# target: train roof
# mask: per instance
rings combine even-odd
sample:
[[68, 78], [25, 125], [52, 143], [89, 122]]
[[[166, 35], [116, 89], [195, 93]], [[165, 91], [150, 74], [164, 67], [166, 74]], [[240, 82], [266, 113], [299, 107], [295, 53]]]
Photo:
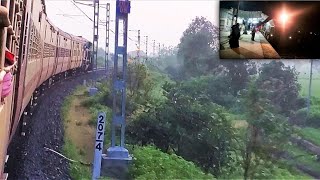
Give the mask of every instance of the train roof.
[[72, 38], [76, 40], [84, 43], [89, 42], [91, 42], [81, 36], [76, 36], [72, 35]]
[[62, 30], [53, 24], [50, 20], [47, 15], [46, 10], [45, 0], [41, 0], [41, 1], [43, 5], [43, 11], [46, 16], [46, 19], [48, 23], [53, 27], [51, 28], [55, 28], [53, 29], [59, 32], [59, 34], [60, 34], [64, 36], [83, 43], [89, 42], [91, 43], [90, 41], [86, 39], [81, 36], [76, 36], [66, 32]]

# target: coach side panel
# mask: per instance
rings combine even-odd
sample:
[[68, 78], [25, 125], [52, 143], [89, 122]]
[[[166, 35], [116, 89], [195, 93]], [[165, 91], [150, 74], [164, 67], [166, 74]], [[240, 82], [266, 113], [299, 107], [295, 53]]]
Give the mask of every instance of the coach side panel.
[[70, 35], [68, 38], [68, 35], [61, 31], [59, 31], [58, 40], [57, 50], [57, 54], [56, 59], [57, 57], [57, 63], [54, 75], [58, 74], [66, 70], [68, 70], [67, 69], [71, 54], [71, 40]]
[[[5, 56], [4, 54], [7, 47], [15, 56], [15, 60], [18, 60], [19, 47], [20, 39], [20, 32], [22, 24], [23, 9], [29, 10], [30, 4], [25, 1], [20, 1], [8, 0], [6, 1], [1, 1], [0, 3], [2, 7], [2, 14], [4, 9], [9, 13], [10, 27], [0, 27], [1, 31], [0, 34], [1, 44], [0, 51], [1, 57], [0, 62], [0, 95], [2, 90], [2, 81], [5, 74], [6, 74], [4, 70], [1, 70], [4, 66]], [[14, 74], [11, 89], [11, 93], [1, 101], [0, 106], [0, 179], [5, 179], [7, 175], [3, 174], [4, 164], [6, 157], [7, 149], [10, 139], [10, 135], [12, 128], [14, 124], [14, 120], [13, 115], [15, 106], [14, 101], [18, 91], [16, 86], [17, 76]], [[19, 65], [21, 68], [21, 60], [19, 57]], [[24, 6], [24, 8], [21, 7]]]
[[63, 49], [64, 47], [64, 56], [62, 65], [61, 72], [64, 72], [68, 70], [69, 69], [70, 69], [71, 56], [72, 46], [72, 40], [70, 35], [68, 34], [64, 36], [65, 40], [65, 43]]
[[25, 81], [24, 94], [23, 105], [23, 109], [26, 107], [34, 91], [37, 87], [38, 83], [39, 82], [42, 69], [42, 63], [43, 65], [42, 59], [43, 39], [42, 28], [46, 27], [41, 24], [40, 13], [43, 9], [43, 5], [42, 5], [41, 1], [38, 1], [34, 0], [33, 2], [31, 19], [30, 26], [30, 36], [28, 53], [27, 58], [27, 65]]
[[47, 21], [46, 22], [46, 29], [44, 37], [43, 56], [43, 68], [42, 73], [41, 80], [38, 85], [38, 86], [41, 85], [41, 84], [52, 76], [55, 65], [56, 50], [56, 46], [57, 32], [51, 24]]
[[74, 50], [75, 53], [73, 57], [73, 68], [79, 68], [81, 66], [82, 56], [82, 44], [81, 42], [77, 42], [76, 45], [76, 46]]
[[85, 53], [84, 48], [84, 44], [86, 43], [82, 42], [80, 44], [79, 42], [78, 55], [77, 60], [76, 67], [81, 67], [84, 59], [85, 59], [85, 56], [84, 53], [85, 55], [84, 51]]

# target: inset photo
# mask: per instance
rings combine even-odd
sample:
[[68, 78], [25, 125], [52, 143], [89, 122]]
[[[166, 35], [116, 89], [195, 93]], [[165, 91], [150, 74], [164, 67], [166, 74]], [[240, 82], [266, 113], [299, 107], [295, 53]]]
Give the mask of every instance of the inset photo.
[[320, 26], [317, 24], [320, 18], [320, 1], [267, 1], [220, 1], [220, 58], [223, 59], [320, 59], [320, 53]]

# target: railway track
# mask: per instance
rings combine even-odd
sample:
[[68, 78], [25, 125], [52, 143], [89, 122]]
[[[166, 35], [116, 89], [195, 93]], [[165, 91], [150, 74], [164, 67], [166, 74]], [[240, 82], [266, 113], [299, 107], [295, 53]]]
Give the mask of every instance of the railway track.
[[60, 152], [62, 152], [64, 131], [62, 117], [60, 116], [61, 106], [65, 97], [69, 95], [77, 86], [82, 84], [84, 80], [91, 81], [98, 80], [105, 77], [105, 73], [104, 69], [98, 69], [97, 73], [91, 72], [74, 76], [58, 82], [45, 92], [43, 96], [39, 97], [39, 103], [32, 116], [27, 119], [28, 125], [26, 128], [26, 136], [23, 137], [16, 133], [9, 147], [8, 152], [10, 156], [6, 169], [9, 174], [9, 179], [70, 179], [68, 168], [68, 162], [64, 159], [46, 151], [45, 152], [44, 146]]

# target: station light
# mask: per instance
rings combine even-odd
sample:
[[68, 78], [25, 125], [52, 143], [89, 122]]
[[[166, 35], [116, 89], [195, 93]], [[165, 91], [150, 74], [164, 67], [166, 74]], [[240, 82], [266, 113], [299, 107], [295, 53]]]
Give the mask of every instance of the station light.
[[286, 23], [288, 19], [288, 14], [285, 12], [283, 12], [280, 17], [280, 18], [282, 22], [282, 23]]

